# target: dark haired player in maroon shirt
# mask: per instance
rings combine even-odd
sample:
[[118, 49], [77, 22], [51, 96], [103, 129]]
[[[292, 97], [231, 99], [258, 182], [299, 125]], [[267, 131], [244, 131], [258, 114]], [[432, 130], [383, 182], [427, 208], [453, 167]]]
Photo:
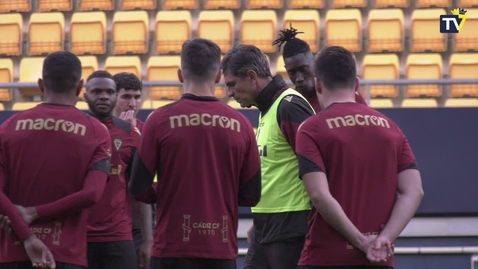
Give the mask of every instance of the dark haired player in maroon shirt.
[[7, 234], [0, 231], [0, 269], [28, 269], [35, 265], [55, 267], [55, 261], [41, 259], [45, 254], [44, 245], [49, 248], [56, 262], [56, 269], [78, 269], [87, 267], [86, 237], [87, 223], [87, 208], [93, 206], [100, 198], [108, 178], [111, 141], [106, 127], [96, 119], [75, 108], [78, 95], [83, 85], [80, 60], [70, 52], [63, 51], [50, 54], [44, 59], [42, 77], [38, 82], [40, 88], [44, 95], [44, 102], [34, 108], [14, 115], [0, 126], [0, 214], [8, 216], [14, 234]]
[[100, 200], [95, 206], [90, 209], [88, 220], [88, 257], [89, 269], [114, 269], [118, 268], [131, 269], [137, 269], [137, 259], [132, 236], [132, 210], [127, 185], [134, 153], [141, 137], [138, 129], [122, 119], [112, 116], [117, 98], [116, 86], [112, 76], [108, 72], [99, 70], [87, 77], [85, 100], [88, 104], [91, 114], [105, 124], [110, 134], [112, 142], [112, 147], [110, 179]]
[[326, 108], [320, 113], [306, 120], [299, 129], [296, 149], [299, 162], [299, 173], [314, 206], [309, 223], [309, 231], [299, 264], [302, 269], [318, 269], [339, 268], [343, 269], [390, 268], [394, 266], [392, 244], [414, 215], [423, 196], [423, 192], [420, 175], [414, 156], [407, 139], [398, 126], [390, 119], [379, 112], [364, 105], [356, 103], [354, 92], [359, 86], [353, 54], [342, 47], [332, 46], [323, 49], [317, 54], [314, 65], [317, 92]]
[[[155, 110], [146, 121], [143, 133], [143, 140], [139, 150], [139, 154], [134, 161], [133, 175], [130, 185], [131, 192], [138, 200], [151, 203], [157, 202], [157, 223], [152, 252], [152, 269], [202, 269], [208, 268], [235, 269], [238, 250], [237, 234], [238, 222], [238, 206], [253, 206], [259, 203], [261, 192], [260, 162], [258, 148], [252, 126], [246, 117], [214, 97], [215, 88], [221, 77], [220, 66], [221, 51], [217, 44], [205, 39], [195, 38], [183, 44], [181, 55], [181, 67], [178, 71], [179, 80], [183, 83], [184, 94], [180, 100]], [[155, 172], [158, 174], [158, 183], [154, 189], [152, 185]]]

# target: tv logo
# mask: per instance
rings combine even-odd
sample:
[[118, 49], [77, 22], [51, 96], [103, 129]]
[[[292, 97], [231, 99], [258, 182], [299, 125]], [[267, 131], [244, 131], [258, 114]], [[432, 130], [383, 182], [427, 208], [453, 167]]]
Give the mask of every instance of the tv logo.
[[466, 20], [467, 16], [466, 14], [467, 10], [455, 8], [456, 9], [451, 10], [452, 15], [441, 15], [440, 18], [440, 33], [459, 33], [461, 30]]

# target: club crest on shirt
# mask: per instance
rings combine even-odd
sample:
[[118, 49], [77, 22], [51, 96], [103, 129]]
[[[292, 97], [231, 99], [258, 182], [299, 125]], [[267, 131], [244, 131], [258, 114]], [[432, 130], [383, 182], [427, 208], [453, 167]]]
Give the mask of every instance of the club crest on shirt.
[[122, 140], [118, 138], [115, 138], [113, 141], [114, 144], [117, 151], [119, 151], [120, 148], [122, 144]]

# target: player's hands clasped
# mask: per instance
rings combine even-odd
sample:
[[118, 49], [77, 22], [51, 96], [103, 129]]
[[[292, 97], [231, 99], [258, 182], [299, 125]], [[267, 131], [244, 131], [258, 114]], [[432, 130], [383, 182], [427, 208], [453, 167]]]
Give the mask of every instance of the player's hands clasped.
[[394, 247], [393, 243], [390, 242], [390, 240], [382, 236], [378, 236], [372, 243], [369, 247], [366, 253], [367, 254], [367, 258], [370, 262], [375, 263], [379, 263], [386, 262], [388, 258], [390, 258], [394, 253]]
[[120, 116], [119, 116], [121, 119], [126, 121], [130, 123], [135, 127], [137, 126], [137, 123], [136, 119], [134, 115], [134, 110], [129, 110], [125, 112], [121, 112]]
[[56, 268], [56, 264], [52, 254], [45, 244], [39, 239], [34, 235], [32, 235], [24, 241], [24, 246], [27, 253], [31, 261], [34, 268]]

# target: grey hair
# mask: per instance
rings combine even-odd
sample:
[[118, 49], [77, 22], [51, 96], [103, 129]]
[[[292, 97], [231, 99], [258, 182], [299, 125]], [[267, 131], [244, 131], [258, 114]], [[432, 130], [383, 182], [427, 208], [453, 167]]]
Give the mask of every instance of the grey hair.
[[243, 78], [247, 76], [247, 71], [251, 70], [257, 73], [258, 77], [263, 78], [272, 77], [268, 61], [266, 55], [258, 48], [252, 45], [238, 45], [227, 52], [223, 59], [221, 63], [221, 68], [224, 74], [226, 73], [230, 73], [234, 76]]

